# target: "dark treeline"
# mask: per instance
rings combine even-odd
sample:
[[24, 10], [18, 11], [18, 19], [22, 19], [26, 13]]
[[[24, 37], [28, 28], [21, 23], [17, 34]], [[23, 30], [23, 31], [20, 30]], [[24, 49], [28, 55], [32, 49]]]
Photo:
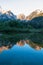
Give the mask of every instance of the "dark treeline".
[[[30, 31], [38, 32], [43, 32], [43, 17], [41, 16], [42, 17], [37, 17], [29, 21], [30, 20], [17, 20], [19, 19], [15, 20], [3, 21], [4, 20], [0, 21], [0, 32], [7, 32], [5, 31], [12, 32], [10, 31], [15, 32], [32, 32]], [[37, 31], [35, 31], [35, 30], [36, 30]]]

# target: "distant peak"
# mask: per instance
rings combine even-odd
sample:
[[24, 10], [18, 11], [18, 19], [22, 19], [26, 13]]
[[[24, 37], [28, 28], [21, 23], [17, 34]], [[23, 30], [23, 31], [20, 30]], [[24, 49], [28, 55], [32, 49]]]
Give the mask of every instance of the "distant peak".
[[26, 17], [27, 20], [30, 20], [34, 18], [34, 17], [43, 16], [43, 10], [37, 9], [38, 10], [34, 10], [31, 14]]
[[21, 13], [21, 14], [18, 15], [17, 18], [23, 20], [25, 19], [25, 15]]
[[43, 10], [38, 9], [34, 11], [38, 12], [36, 13], [43, 13]]

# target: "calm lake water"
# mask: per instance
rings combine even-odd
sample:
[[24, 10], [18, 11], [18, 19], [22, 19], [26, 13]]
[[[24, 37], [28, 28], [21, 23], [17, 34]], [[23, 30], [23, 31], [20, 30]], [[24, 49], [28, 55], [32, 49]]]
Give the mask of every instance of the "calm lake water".
[[23, 46], [14, 45], [11, 49], [7, 50], [4, 50], [4, 51], [0, 53], [0, 65], [43, 65], [43, 48], [39, 49], [41, 50], [36, 50], [29, 45], [25, 43], [25, 45]]

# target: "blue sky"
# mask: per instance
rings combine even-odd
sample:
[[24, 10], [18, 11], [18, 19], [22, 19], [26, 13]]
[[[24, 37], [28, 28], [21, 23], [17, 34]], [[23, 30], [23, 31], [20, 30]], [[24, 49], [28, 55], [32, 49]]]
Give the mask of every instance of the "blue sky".
[[26, 15], [30, 14], [31, 12], [37, 9], [42, 9], [43, 11], [43, 0], [0, 0], [0, 7], [1, 5], [2, 9], [7, 10], [11, 10], [14, 14], [18, 15], [20, 13], [24, 13]]

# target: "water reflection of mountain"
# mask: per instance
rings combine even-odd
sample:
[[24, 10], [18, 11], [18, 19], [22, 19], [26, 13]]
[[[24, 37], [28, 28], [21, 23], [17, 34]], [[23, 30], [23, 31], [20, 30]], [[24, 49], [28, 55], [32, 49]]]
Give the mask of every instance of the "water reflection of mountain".
[[[25, 44], [29, 44], [27, 45], [33, 48], [33, 49], [40, 50], [43, 48], [42, 44], [35, 43], [30, 40], [19, 40], [21, 41], [16, 41], [18, 42], [14, 45], [13, 46], [17, 45], [17, 46], [22, 48]], [[12, 45], [8, 46], [10, 45], [6, 46], [4, 46], [0, 47], [0, 52], [4, 50], [8, 50], [11, 46], [12, 49]]]
[[4, 50], [0, 55], [0, 65], [43, 65], [43, 49], [39, 51], [37, 51], [30, 47], [30, 45], [26, 44], [25, 44], [22, 46], [20, 46], [16, 44], [17, 45], [14, 45], [11, 49], [7, 50]]
[[29, 40], [26, 40], [27, 45], [28, 44], [33, 48], [37, 50], [41, 50], [43, 48], [42, 44], [35, 43]]

